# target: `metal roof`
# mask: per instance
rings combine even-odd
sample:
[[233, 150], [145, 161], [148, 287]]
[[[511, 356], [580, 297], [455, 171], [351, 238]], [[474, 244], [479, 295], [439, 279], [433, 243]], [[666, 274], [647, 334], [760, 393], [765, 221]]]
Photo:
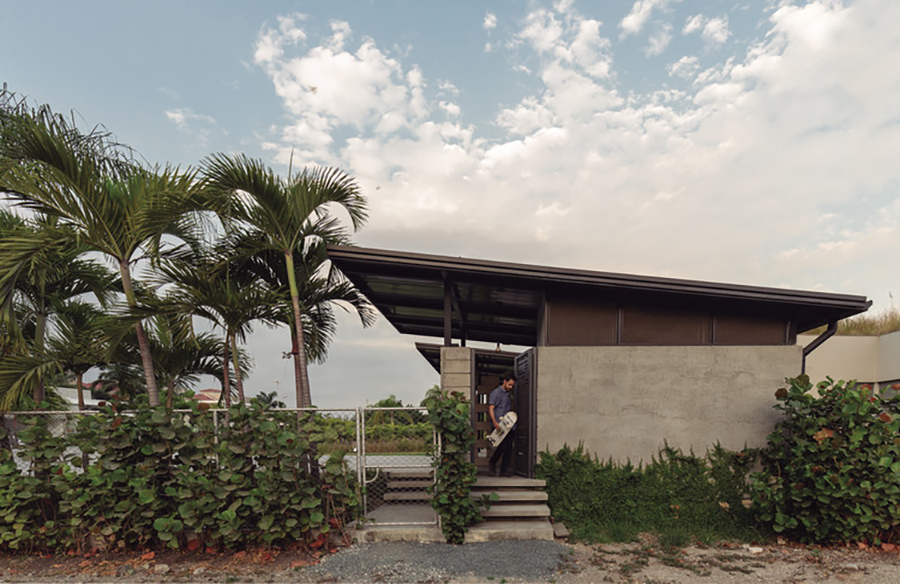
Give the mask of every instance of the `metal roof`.
[[452, 337], [530, 347], [537, 344], [539, 314], [546, 296], [573, 296], [598, 302], [709, 310], [740, 314], [790, 319], [801, 332], [863, 312], [872, 304], [861, 296], [633, 275], [356, 247], [328, 246], [328, 254], [333, 262], [401, 333], [445, 338], [445, 302], [452, 303]]

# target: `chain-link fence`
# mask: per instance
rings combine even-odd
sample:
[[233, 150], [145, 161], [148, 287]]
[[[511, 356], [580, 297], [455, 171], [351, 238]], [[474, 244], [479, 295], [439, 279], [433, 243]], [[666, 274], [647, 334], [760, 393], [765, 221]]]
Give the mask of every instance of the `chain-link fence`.
[[433, 426], [427, 419], [425, 408], [370, 407], [361, 409], [361, 472], [365, 479], [365, 507], [367, 520], [379, 525], [436, 525], [437, 517], [431, 503], [429, 488], [434, 483], [433, 462], [437, 441]]
[[[344, 452], [344, 462], [358, 479], [366, 521], [377, 525], [437, 525], [437, 516], [431, 506], [431, 496], [427, 489], [435, 482], [432, 464], [438, 441], [432, 424], [428, 422], [425, 408], [370, 408], [335, 409], [279, 409], [272, 412], [296, 412], [299, 426], [306, 428], [305, 435], [321, 466], [334, 453]], [[97, 412], [89, 411], [37, 411], [33, 412], [12, 412], [0, 415], [6, 436], [0, 447], [10, 450], [21, 473], [33, 472], [34, 460], [27, 455], [22, 440], [39, 422], [49, 435], [60, 439], [59, 460], [68, 461], [76, 472], [90, 464], [97, 455], [86, 445], [84, 453], [78, 444], [88, 444], [77, 439], [79, 423]], [[203, 413], [204, 423], [191, 419], [191, 410], [174, 410], [174, 414], [181, 414], [187, 424], [196, 425], [196, 431], [209, 431], [214, 440], [227, 425], [226, 410], [210, 409]], [[129, 416], [131, 412], [123, 411], [118, 415]]]

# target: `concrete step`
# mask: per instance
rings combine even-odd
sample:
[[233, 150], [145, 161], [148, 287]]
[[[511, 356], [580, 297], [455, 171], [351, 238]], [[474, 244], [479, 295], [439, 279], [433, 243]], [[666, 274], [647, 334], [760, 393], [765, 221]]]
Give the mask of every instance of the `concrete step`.
[[542, 520], [504, 521], [492, 521], [480, 523], [470, 527], [466, 536], [466, 543], [482, 542], [500, 540], [545, 540], [552, 541], [554, 537], [553, 529], [547, 518]]
[[415, 470], [417, 469], [399, 469], [395, 470], [386, 470], [384, 471], [389, 480], [416, 480], [433, 479], [433, 471], [430, 469]]
[[411, 491], [407, 492], [401, 491], [396, 491], [385, 493], [383, 497], [383, 501], [429, 501], [432, 499], [432, 495], [424, 491], [421, 490], [417, 491]]
[[434, 484], [433, 480], [424, 480], [414, 479], [412, 480], [389, 480], [386, 485], [387, 489], [423, 489], [433, 485]]
[[541, 517], [548, 518], [550, 515], [550, 511], [548, 506], [543, 504], [493, 504], [489, 510], [483, 510], [481, 514], [485, 519], [528, 518]]
[[498, 497], [497, 502], [544, 502], [548, 500], [548, 496], [546, 492], [541, 491], [523, 490], [499, 490], [495, 491], [487, 490], [473, 490], [470, 494], [471, 498], [481, 499], [482, 495], [486, 494], [495, 493]]
[[500, 477], [478, 476], [473, 489], [477, 489], [481, 490], [486, 489], [514, 488], [525, 489], [543, 489], [546, 485], [546, 481], [542, 479], [534, 479], [519, 477]]

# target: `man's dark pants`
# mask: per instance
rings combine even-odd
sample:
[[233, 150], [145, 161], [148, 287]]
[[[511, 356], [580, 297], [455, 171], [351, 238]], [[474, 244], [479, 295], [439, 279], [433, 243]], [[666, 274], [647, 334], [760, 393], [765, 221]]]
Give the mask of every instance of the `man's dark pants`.
[[502, 459], [500, 467], [500, 473], [505, 475], [509, 469], [515, 442], [516, 430], [514, 427], [507, 435], [501, 443], [496, 448], [490, 460], [490, 470], [496, 469], [497, 461]]

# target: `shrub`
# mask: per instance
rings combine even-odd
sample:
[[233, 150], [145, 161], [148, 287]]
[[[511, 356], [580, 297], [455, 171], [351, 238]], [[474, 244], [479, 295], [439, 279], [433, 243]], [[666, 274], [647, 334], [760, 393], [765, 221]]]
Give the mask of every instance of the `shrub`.
[[818, 384], [816, 397], [808, 376], [788, 379], [789, 387], [776, 391], [777, 407], [785, 416], [768, 439], [768, 445], [762, 453], [763, 470], [753, 475], [752, 494], [761, 519], [775, 531], [800, 541], [818, 543], [868, 541], [876, 543], [895, 536], [900, 520], [900, 420], [898, 397], [889, 399], [869, 386], [829, 379]]
[[[97, 414], [81, 418], [77, 432], [63, 437], [53, 437], [43, 416], [24, 417], [24, 427], [17, 432], [23, 446], [17, 454], [31, 465], [27, 472], [20, 472], [8, 449], [0, 449], [0, 550], [62, 551], [71, 548], [139, 550], [149, 548], [233, 548], [259, 544], [281, 546], [297, 542], [330, 545], [333, 532], [345, 539], [343, 529], [358, 517], [358, 484], [343, 462], [344, 452], [335, 452], [321, 467], [312, 444], [337, 440], [338, 428], [321, 423], [321, 415], [292, 413], [239, 404], [220, 417], [217, 432], [212, 414], [194, 402], [189, 413], [177, 413], [162, 407], [150, 408], [145, 401], [129, 412], [120, 411], [116, 404], [106, 405]], [[81, 452], [64, 458], [65, 449], [75, 447]], [[0, 440], [5, 440], [5, 429], [0, 428]]]
[[589, 455], [581, 445], [573, 449], [566, 445], [557, 454], [542, 451], [535, 475], [547, 481], [548, 503], [555, 519], [565, 522], [576, 539], [597, 542], [630, 541], [640, 532], [657, 532], [664, 540], [683, 541], [691, 537], [704, 541], [726, 538], [753, 539], [760, 537], [743, 503], [749, 470], [755, 459], [755, 451], [730, 452], [716, 445], [703, 459], [666, 445], [649, 464], [635, 467], [629, 463], [601, 462]]

